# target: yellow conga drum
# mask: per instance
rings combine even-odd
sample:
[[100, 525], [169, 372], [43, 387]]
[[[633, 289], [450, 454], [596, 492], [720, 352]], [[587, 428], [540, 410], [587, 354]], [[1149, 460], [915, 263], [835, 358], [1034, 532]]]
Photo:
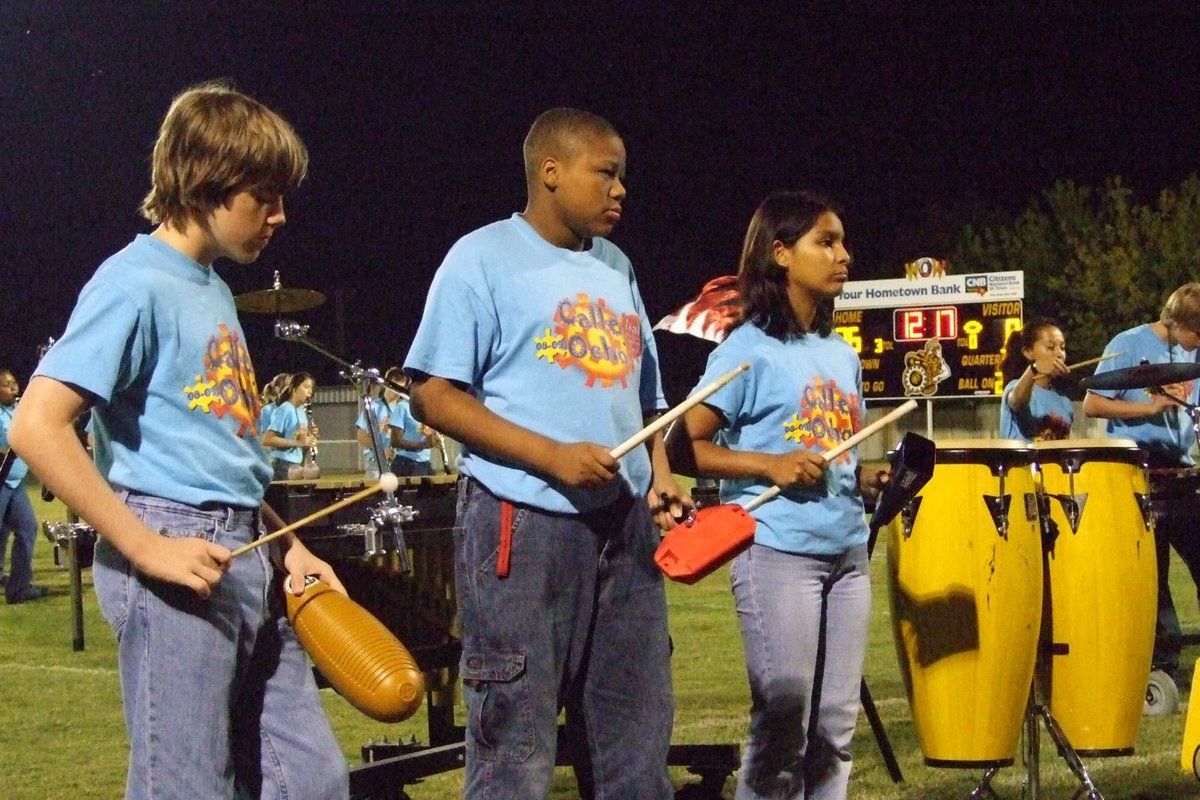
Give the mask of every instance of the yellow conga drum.
[[1057, 533], [1046, 544], [1050, 617], [1048, 662], [1050, 710], [1080, 756], [1132, 755], [1139, 728], [1152, 659], [1157, 601], [1156, 563], [1152, 516], [1145, 504], [1148, 488], [1143, 451], [1130, 439], [1048, 441], [1035, 444], [1038, 483]]
[[924, 761], [934, 767], [1002, 767], [1013, 763], [1034, 670], [1042, 604], [1042, 561], [1035, 489], [1031, 467], [1035, 455], [1031, 446], [1008, 440], [938, 441], [934, 476], [888, 528], [889, 589], [894, 638]]

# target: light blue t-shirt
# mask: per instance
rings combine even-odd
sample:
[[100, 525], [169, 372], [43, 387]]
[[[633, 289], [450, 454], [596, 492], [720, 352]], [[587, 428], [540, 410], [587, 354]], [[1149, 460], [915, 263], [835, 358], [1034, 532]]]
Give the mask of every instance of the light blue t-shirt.
[[248, 508], [259, 506], [272, 474], [258, 436], [259, 398], [253, 366], [228, 286], [218, 275], [153, 236], [139, 235], [132, 243], [105, 261], [83, 289], [64, 333], [43, 358], [35, 373], [84, 389], [96, 398], [92, 419], [96, 467], [113, 485], [191, 505], [216, 504]]
[[1069, 437], [1073, 420], [1073, 406], [1070, 399], [1056, 391], [1034, 384], [1029, 405], [1015, 412], [1008, 403], [1009, 396], [1019, 379], [1008, 383], [1005, 387], [1001, 401], [1000, 426], [1000, 438], [1005, 439], [1023, 440], [1027, 442], [1065, 439]]
[[[307, 410], [287, 400], [276, 405], [273, 411], [268, 428], [284, 439], [295, 439], [302, 428], [307, 428], [309, 424]], [[271, 449], [268, 454], [275, 460], [296, 464], [302, 463], [304, 458], [304, 449], [300, 447], [294, 447], [285, 449]]]
[[[380, 442], [385, 449], [389, 446], [390, 435], [388, 429], [388, 424], [392, 411], [390, 406], [383, 398], [375, 397], [371, 401], [377, 424], [376, 435], [371, 438], [376, 441]], [[360, 411], [356, 423], [356, 428], [371, 433], [371, 428], [366, 411]], [[363, 447], [363, 457], [368, 465], [375, 463], [377, 457], [373, 447]]]
[[[1196, 441], [1190, 416], [1181, 408], [1171, 408], [1153, 416], [1125, 420], [1111, 419], [1106, 422], [1109, 437], [1131, 439], [1150, 451], [1152, 464], [1162, 466], [1193, 465], [1194, 460], [1189, 451]], [[1177, 344], [1171, 345], [1156, 335], [1152, 327], [1146, 324], [1119, 333], [1107, 345], [1103, 355], [1121, 354], [1099, 363], [1094, 373], [1098, 375], [1113, 370], [1140, 365], [1143, 358], [1150, 364], [1196, 362], [1196, 351], [1188, 352]], [[1090, 389], [1097, 394], [1114, 399], [1132, 402], [1148, 402], [1151, 395], [1144, 389], [1108, 390]], [[1193, 404], [1200, 402], [1200, 382], [1191, 379], [1177, 389], [1164, 387], [1173, 394]]]
[[262, 406], [260, 411], [259, 424], [259, 430], [260, 438], [268, 430], [276, 405], [275, 401]]
[[[393, 408], [389, 425], [402, 431], [402, 439], [413, 441], [422, 438], [422, 423], [412, 415], [410, 400], [401, 397]], [[429, 447], [416, 451], [405, 450], [397, 448], [396, 456], [420, 463], [430, 463], [432, 451]]]
[[[613, 243], [597, 237], [583, 253], [556, 247], [540, 237], [518, 213], [511, 218], [481, 228], [460, 239], [449, 251], [431, 286], [422, 320], [405, 364], [405, 370], [459, 382], [497, 416], [560, 442], [590, 441], [613, 448], [643, 428], [643, 415], [665, 408], [654, 341], [629, 259]], [[522, 466], [464, 448], [460, 469], [500, 497], [548, 511], [581, 512], [606, 506], [617, 498], [620, 487], [616, 480], [598, 489], [580, 489], [553, 483]], [[626, 490], [641, 498], [649, 489], [652, 468], [646, 447], [637, 447], [619, 462]]]
[[[723, 444], [731, 450], [768, 453], [786, 453], [798, 449], [824, 453], [861, 429], [865, 411], [861, 387], [861, 365], [856, 353], [841, 337], [811, 334], [784, 342], [770, 336], [750, 322], [736, 327], [710, 355], [707, 367], [696, 388], [702, 388], [746, 361], [751, 368], [703, 401], [724, 416]], [[824, 482], [812, 487], [793, 486], [750, 512], [757, 522], [755, 542], [785, 552], [819, 555], [839, 554], [867, 542], [868, 530], [856, 475], [857, 455], [853, 448], [828, 466]], [[771, 487], [763, 478], [720, 480], [720, 500], [744, 505]]]
[[[24, 461], [14, 453], [11, 454], [12, 462], [4, 485], [12, 489], [18, 488], [27, 474], [28, 468]], [[9, 430], [11, 421], [18, 403], [8, 406], [0, 405], [0, 448], [9, 449]]]

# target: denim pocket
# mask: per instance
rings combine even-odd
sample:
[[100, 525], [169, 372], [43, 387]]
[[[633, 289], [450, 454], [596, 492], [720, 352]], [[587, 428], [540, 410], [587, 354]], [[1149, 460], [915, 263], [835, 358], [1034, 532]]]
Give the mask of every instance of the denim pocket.
[[475, 748], [479, 758], [486, 761], [523, 762], [533, 754], [536, 744], [532, 707], [523, 652], [482, 649], [472, 649], [463, 651], [460, 665], [461, 675], [465, 689], [468, 712], [472, 717], [473, 725], [468, 726], [475, 734]]
[[93, 584], [101, 613], [116, 635], [119, 642], [128, 617], [133, 586], [131, 564], [125, 556], [104, 537], [97, 537], [93, 562]]

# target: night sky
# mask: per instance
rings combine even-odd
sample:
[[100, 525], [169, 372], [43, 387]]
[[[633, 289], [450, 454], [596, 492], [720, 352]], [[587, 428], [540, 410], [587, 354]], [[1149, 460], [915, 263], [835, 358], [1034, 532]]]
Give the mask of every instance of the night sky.
[[[802, 3], [710, 5], [707, 10], [638, 12], [635, 5], [590, 7], [571, 15], [530, 14], [528, 5], [409, 4], [401, 12], [384, 3], [86, 3], [3, 0], [0, 17], [0, 360], [15, 367], [23, 384], [35, 363], [35, 345], [61, 332], [79, 289], [102, 260], [148, 227], [135, 211], [148, 186], [148, 156], [172, 95], [196, 81], [223, 76], [289, 118], [311, 150], [310, 177], [287, 202], [288, 224], [255, 265], [216, 264], [235, 294], [269, 287], [275, 269], [287, 286], [316, 289], [330, 298], [321, 308], [293, 315], [336, 354], [382, 368], [402, 361], [419, 320], [429, 282], [449, 245], [466, 232], [524, 208], [521, 141], [535, 115], [554, 105], [575, 105], [608, 117], [624, 135], [629, 153], [626, 212], [612, 239], [631, 256], [653, 321], [692, 297], [707, 278], [733, 272], [745, 226], [759, 199], [774, 189], [812, 187], [840, 201], [856, 259], [851, 278], [897, 277], [902, 261], [940, 253], [941, 243], [924, 234], [933, 215], [969, 216], [972, 209], [1020, 209], [1058, 178], [1092, 185], [1118, 174], [1144, 199], [1197, 171], [1200, 109], [1200, 17], [1145, 12], [1071, 17], [1013, 13], [930, 15], [804, 11]], [[304, 347], [273, 339], [271, 316], [242, 314], [260, 378], [306, 367], [326, 383], [336, 381], [335, 367]], [[659, 334], [668, 394], [676, 400], [703, 367], [703, 345]]]

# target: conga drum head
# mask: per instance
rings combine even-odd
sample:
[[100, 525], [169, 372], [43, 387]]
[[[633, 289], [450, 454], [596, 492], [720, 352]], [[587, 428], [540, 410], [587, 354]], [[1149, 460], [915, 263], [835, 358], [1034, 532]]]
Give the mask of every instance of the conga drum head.
[[1040, 441], [1033, 444], [1037, 462], [1046, 462], [1065, 463], [1082, 461], [1124, 463], [1140, 466], [1145, 462], [1146, 454], [1134, 440], [1124, 439], [1067, 439]]
[[936, 441], [938, 464], [979, 464], [1010, 467], [1030, 465], [1034, 458], [1034, 452], [1030, 445], [1018, 441], [1002, 439], [948, 439]]

